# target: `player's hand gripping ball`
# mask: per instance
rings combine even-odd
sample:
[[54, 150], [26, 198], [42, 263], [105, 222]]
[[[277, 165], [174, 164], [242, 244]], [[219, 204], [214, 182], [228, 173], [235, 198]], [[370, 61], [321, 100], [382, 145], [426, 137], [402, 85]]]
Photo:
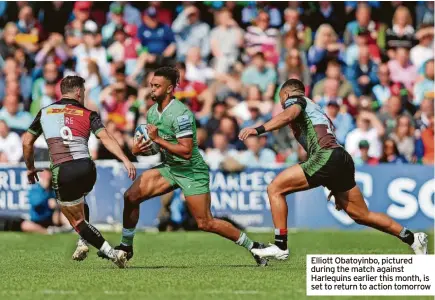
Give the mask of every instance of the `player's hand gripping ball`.
[[133, 154], [137, 156], [150, 156], [159, 153], [160, 149], [159, 145], [153, 142], [150, 138], [148, 132], [147, 126], [143, 124], [140, 124], [135, 130], [134, 139]]

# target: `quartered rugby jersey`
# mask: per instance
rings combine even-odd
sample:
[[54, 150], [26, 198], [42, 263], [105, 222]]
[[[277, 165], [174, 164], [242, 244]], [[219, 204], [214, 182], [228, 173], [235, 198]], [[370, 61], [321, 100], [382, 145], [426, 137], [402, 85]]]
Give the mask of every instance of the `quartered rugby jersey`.
[[332, 123], [319, 106], [310, 99], [306, 97], [293, 97], [286, 100], [284, 104], [285, 109], [293, 105], [299, 105], [302, 109], [302, 110], [298, 117], [290, 123], [290, 125], [295, 137], [305, 150], [309, 156], [316, 154], [320, 149], [331, 149], [341, 147], [337, 141], [333, 131], [333, 127]]
[[72, 99], [63, 98], [59, 101], [41, 109], [27, 131], [37, 136], [44, 134], [49, 150], [50, 158], [53, 166], [73, 160], [85, 158], [90, 158], [88, 143], [91, 130], [95, 135], [100, 131], [105, 128], [99, 116], [96, 112], [87, 109], [77, 101]]

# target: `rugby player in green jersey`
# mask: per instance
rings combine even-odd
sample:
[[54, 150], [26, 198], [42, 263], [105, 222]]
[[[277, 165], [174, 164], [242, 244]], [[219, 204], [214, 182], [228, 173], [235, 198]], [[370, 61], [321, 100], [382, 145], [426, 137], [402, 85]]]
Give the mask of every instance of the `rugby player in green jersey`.
[[[135, 230], [139, 217], [139, 205], [144, 201], [169, 192], [180, 187], [184, 194], [188, 208], [201, 230], [218, 234], [249, 250], [265, 247], [263, 244], [253, 241], [245, 234], [228, 222], [213, 217], [210, 210], [211, 202], [209, 183], [209, 170], [198, 150], [196, 135], [196, 127], [194, 114], [182, 103], [174, 98], [173, 93], [179, 79], [179, 72], [176, 68], [168, 67], [163, 67], [156, 70], [150, 83], [152, 100], [156, 102], [149, 110], [147, 114], [147, 131], [150, 139], [144, 142], [142, 138], [135, 142], [132, 151], [135, 156], [148, 150], [152, 143], [158, 144], [165, 158], [162, 164], [143, 173], [124, 194], [123, 228], [121, 244], [115, 248], [128, 252], [128, 260], [133, 256], [133, 241]], [[257, 264], [263, 266], [267, 264], [267, 260], [254, 256]]]

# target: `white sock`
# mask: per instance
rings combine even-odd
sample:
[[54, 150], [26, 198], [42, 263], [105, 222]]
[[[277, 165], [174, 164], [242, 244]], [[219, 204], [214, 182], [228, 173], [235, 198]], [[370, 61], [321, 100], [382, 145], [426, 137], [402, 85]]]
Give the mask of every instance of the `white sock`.
[[235, 243], [247, 249], [247, 250], [251, 250], [253, 246], [253, 241], [243, 232], [241, 232], [241, 233], [238, 240]]
[[111, 259], [115, 258], [115, 251], [106, 240], [100, 249], [101, 253], [102, 252], [106, 255]]

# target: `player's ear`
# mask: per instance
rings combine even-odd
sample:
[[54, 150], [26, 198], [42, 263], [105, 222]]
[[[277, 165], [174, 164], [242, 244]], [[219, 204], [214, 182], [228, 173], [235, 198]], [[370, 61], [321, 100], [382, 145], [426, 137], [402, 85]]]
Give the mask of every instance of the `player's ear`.
[[167, 94], [171, 94], [173, 92], [174, 88], [174, 87], [172, 84], [168, 86], [167, 90]]

